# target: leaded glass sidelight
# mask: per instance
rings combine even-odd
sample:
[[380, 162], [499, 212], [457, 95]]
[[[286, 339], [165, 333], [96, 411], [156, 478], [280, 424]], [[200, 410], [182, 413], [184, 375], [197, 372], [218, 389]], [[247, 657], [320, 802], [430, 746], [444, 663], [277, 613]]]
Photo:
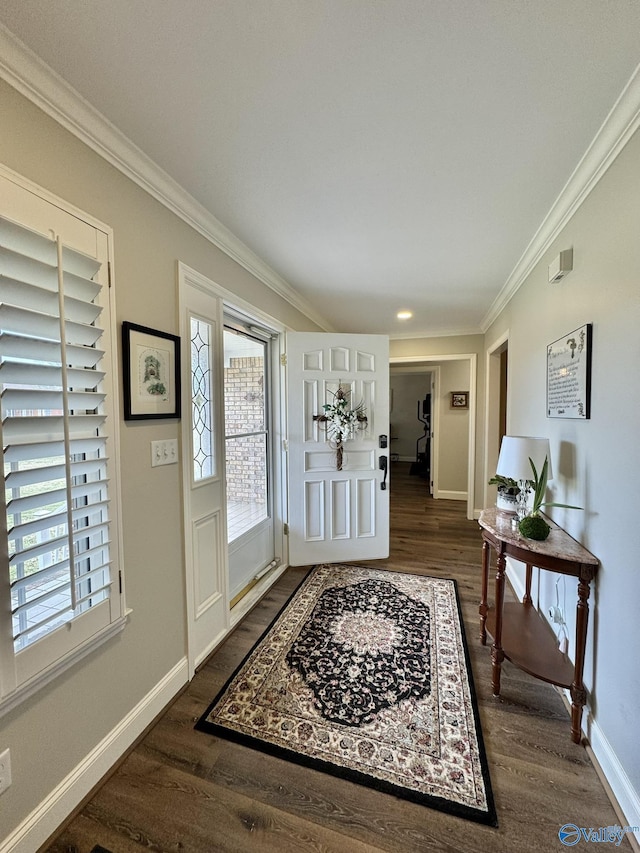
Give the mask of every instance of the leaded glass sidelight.
[[195, 317], [191, 317], [191, 361], [193, 474], [195, 481], [201, 481], [214, 475], [214, 451], [212, 421], [212, 400], [211, 369], [212, 349], [211, 345], [212, 335], [212, 325]]

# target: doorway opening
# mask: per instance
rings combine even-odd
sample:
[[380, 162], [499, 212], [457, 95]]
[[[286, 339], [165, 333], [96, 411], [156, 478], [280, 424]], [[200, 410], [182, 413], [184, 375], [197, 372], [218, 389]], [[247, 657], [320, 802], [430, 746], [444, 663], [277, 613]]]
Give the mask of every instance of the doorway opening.
[[424, 480], [429, 494], [433, 494], [433, 457], [432, 436], [433, 432], [432, 409], [432, 399], [436, 372], [421, 368], [404, 367], [392, 367], [390, 371], [391, 405], [391, 457], [393, 462], [410, 462], [410, 474]]
[[487, 349], [486, 362], [487, 389], [486, 406], [485, 447], [484, 506], [489, 506], [495, 504], [495, 486], [488, 486], [487, 481], [495, 474], [501, 442], [508, 429], [508, 331]]
[[229, 562], [229, 588], [230, 608], [234, 607], [275, 563], [272, 482], [271, 404], [269, 390], [271, 333], [256, 327], [246, 327], [236, 319], [225, 314], [223, 336], [224, 362], [224, 428], [227, 535]]
[[[475, 477], [475, 429], [477, 358], [476, 353], [462, 353], [427, 356], [417, 354], [412, 356], [394, 356], [390, 358], [391, 373], [431, 373], [433, 378], [430, 421], [431, 433], [429, 446], [431, 457], [430, 480], [433, 484], [432, 494], [435, 499], [452, 499], [466, 502], [467, 518], [474, 519]], [[453, 408], [450, 401], [452, 392], [459, 389], [467, 393], [468, 406], [463, 408]]]

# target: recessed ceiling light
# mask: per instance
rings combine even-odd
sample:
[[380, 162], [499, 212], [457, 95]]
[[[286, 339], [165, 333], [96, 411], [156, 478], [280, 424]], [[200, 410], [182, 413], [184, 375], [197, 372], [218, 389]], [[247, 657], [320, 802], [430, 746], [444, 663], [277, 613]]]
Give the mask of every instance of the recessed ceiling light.
[[408, 311], [404, 310], [406, 311], [401, 311], [396, 314], [398, 315], [396, 315], [398, 319], [403, 320], [410, 319], [413, 315], [412, 311]]

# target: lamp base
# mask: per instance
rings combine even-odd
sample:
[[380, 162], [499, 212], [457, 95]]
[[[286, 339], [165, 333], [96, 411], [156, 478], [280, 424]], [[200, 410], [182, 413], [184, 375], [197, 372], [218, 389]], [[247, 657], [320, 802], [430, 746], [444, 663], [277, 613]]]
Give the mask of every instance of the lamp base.
[[517, 495], [510, 494], [503, 491], [498, 490], [496, 500], [496, 507], [502, 514], [515, 515], [517, 511]]
[[528, 500], [530, 491], [530, 487], [528, 481], [523, 479], [519, 480], [519, 490], [517, 497], [517, 503], [516, 514], [520, 522], [529, 514]]

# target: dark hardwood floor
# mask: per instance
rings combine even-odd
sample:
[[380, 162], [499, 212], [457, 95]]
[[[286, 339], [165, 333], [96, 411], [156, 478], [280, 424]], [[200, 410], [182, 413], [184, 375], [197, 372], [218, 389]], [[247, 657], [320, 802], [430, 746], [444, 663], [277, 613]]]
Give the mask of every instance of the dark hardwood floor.
[[[379, 567], [457, 579], [499, 822], [497, 830], [456, 818], [194, 731], [194, 723], [305, 574], [306, 569], [290, 569], [206, 663], [190, 684], [114, 773], [46, 850], [50, 853], [89, 853], [97, 843], [113, 853], [243, 851], [361, 853], [365, 851], [464, 853], [502, 853], [562, 851], [557, 830], [566, 823], [595, 828], [620, 823], [583, 746], [571, 743], [568, 711], [556, 690], [504, 663], [501, 698], [491, 696], [489, 647], [481, 647], [478, 636], [481, 541], [477, 523], [466, 520], [464, 502], [430, 500], [423, 480], [410, 476], [408, 463], [393, 466], [391, 484], [392, 542], [390, 559], [371, 563]], [[618, 850], [632, 849], [626, 839]]]

